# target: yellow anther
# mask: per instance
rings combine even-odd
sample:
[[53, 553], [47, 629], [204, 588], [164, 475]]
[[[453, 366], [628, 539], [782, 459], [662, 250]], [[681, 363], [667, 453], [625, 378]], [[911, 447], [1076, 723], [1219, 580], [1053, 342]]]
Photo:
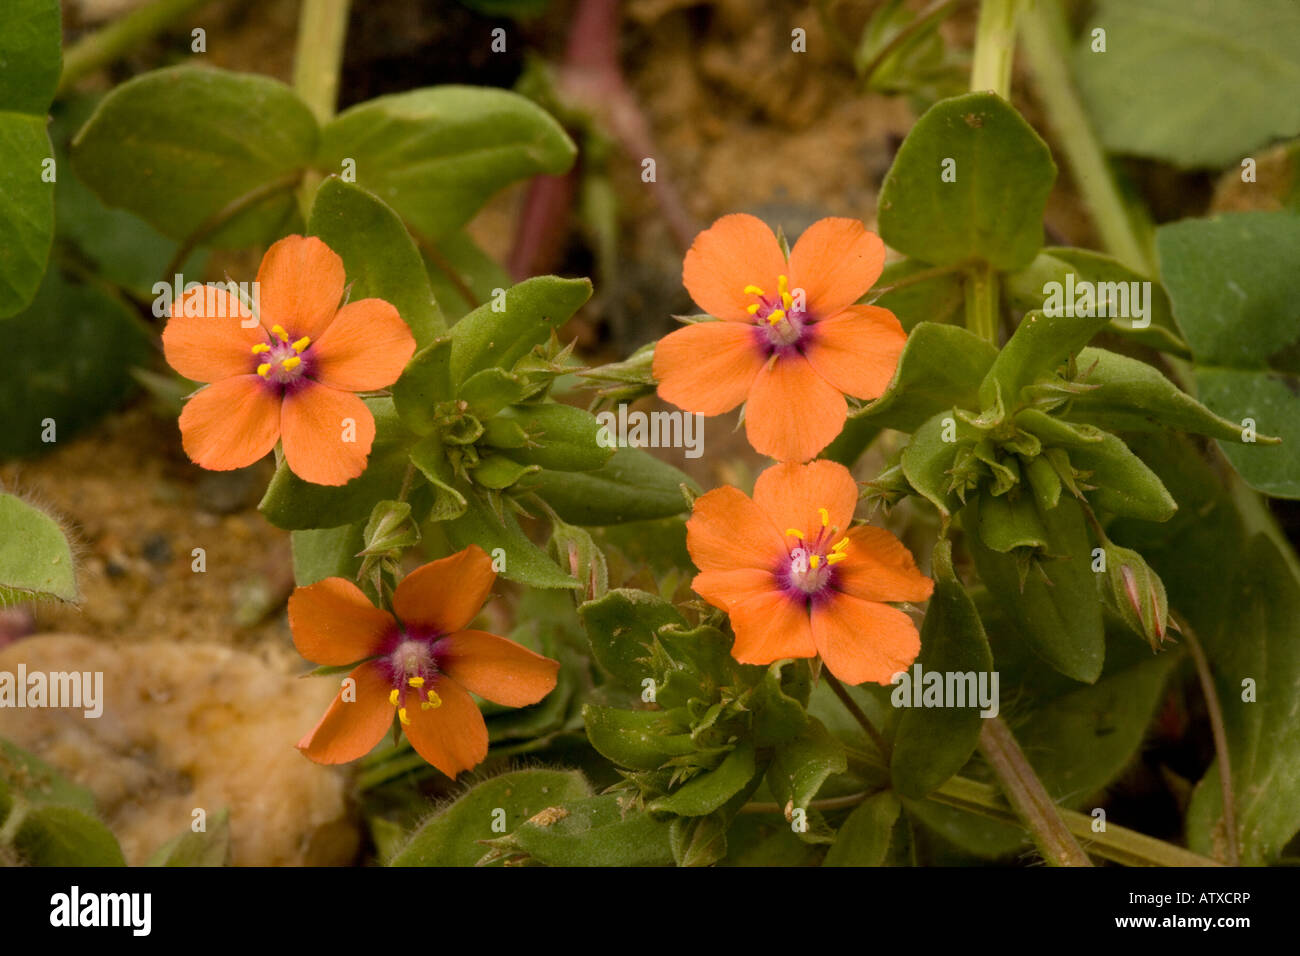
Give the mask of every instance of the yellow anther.
[[809, 556], [809, 564], [812, 569], [817, 569], [820, 564], [822, 556], [815, 553]]
[[819, 508], [818, 510], [823, 528], [829, 526], [830, 520], [828, 510], [825, 508]]
[[747, 307], [747, 312], [751, 315], [755, 315], [761, 306], [757, 302], [748, 306]]
[[803, 540], [805, 536], [802, 532], [796, 529], [790, 528], [784, 533], [788, 536], [793, 536], [801, 540]]
[[432, 689], [426, 693], [427, 701], [421, 703], [421, 710], [433, 709], [441, 706], [442, 701], [439, 696]]
[[310, 337], [305, 336], [291, 344], [292, 348], [297, 352], [302, 352], [308, 347], [311, 341]]
[[832, 551], [842, 551], [847, 549], [850, 543], [850, 539], [846, 536], [836, 543], [833, 547]]
[[253, 346], [251, 350], [253, 354], [262, 354], [270, 351], [270, 345], [265, 343], [260, 343]]
[[288, 342], [288, 334], [284, 328], [278, 324], [273, 326], [271, 330], [273, 334], [279, 338], [283, 342]]
[[755, 285], [750, 284], [744, 287], [744, 293], [748, 295], [763, 295], [765, 294], [763, 290]]
[[424, 677], [416, 677], [412, 677], [408, 679], [408, 685], [414, 688], [421, 688], [425, 682]]
[[786, 310], [791, 308], [793, 300], [789, 290], [787, 275], [780, 275], [778, 281], [779, 291], [782, 302]]
[[827, 562], [829, 565], [833, 565], [843, 560], [847, 559], [848, 555], [844, 553], [834, 552], [827, 556]]
[[772, 312], [767, 316], [767, 320], [770, 324], [774, 325], [786, 318], [786, 312], [780, 308]]
[[259, 376], [266, 377], [268, 376], [272, 367], [270, 363], [262, 363], [257, 368], [257, 373]]
[[301, 364], [301, 358], [297, 357], [291, 357], [282, 360], [281, 365], [286, 370], [292, 370]]
[[396, 706], [398, 702], [399, 697], [399, 693], [398, 689], [394, 688], [391, 692], [389, 696], [389, 700], [391, 705]]
[[410, 725], [411, 721], [407, 715], [407, 709], [403, 707], [399, 709], [398, 714], [400, 722], [404, 725]]

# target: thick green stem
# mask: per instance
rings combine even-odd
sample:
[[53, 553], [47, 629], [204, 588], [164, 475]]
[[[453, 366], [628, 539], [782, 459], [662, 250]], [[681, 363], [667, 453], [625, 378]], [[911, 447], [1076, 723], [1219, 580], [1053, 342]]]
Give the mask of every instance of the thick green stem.
[[982, 0], [977, 24], [970, 85], [973, 92], [990, 90], [1005, 98], [1009, 98], [1015, 46], [1016, 21], [1021, 0]]
[[1064, 16], [1056, 0], [1038, 0], [1025, 10], [1021, 20], [1020, 36], [1034, 79], [1035, 88], [1042, 101], [1055, 135], [1056, 145], [1062, 150], [1074, 181], [1092, 213], [1094, 223], [1105, 247], [1124, 264], [1144, 274], [1154, 274], [1154, 257], [1149, 245], [1140, 238], [1131, 213], [1121, 195], [1107, 159], [1092, 129], [1069, 72], [1069, 35]]
[[64, 95], [84, 76], [112, 62], [142, 43], [162, 32], [185, 15], [207, 4], [211, 0], [155, 0], [97, 31], [84, 37], [66, 49], [63, 56], [63, 65], [57, 95]]
[[996, 346], [998, 342], [999, 290], [998, 275], [986, 264], [978, 264], [969, 270], [965, 283], [965, 313], [967, 329]]
[[[337, 104], [339, 80], [347, 29], [350, 0], [302, 0], [301, 4], [294, 62], [293, 87], [322, 126], [334, 117]], [[323, 177], [319, 171], [308, 169], [297, 194], [304, 218], [308, 215], [316, 190]]]

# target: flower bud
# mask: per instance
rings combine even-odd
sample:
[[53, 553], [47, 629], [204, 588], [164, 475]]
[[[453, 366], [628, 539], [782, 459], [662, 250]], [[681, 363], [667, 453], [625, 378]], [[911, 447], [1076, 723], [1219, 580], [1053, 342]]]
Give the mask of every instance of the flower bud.
[[1158, 651], [1168, 638], [1168, 608], [1165, 588], [1160, 578], [1139, 553], [1107, 542], [1104, 551], [1111, 598], [1126, 623], [1149, 643], [1154, 651]]

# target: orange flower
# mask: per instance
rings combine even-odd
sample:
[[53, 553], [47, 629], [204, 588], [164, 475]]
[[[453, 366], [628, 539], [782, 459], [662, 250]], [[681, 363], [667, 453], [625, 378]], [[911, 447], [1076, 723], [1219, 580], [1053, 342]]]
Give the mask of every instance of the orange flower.
[[813, 457], [839, 434], [847, 417], [845, 394], [866, 400], [881, 396], [892, 377], [907, 336], [892, 313], [880, 307], [852, 304], [870, 288], [882, 271], [885, 253], [882, 241], [856, 220], [829, 217], [811, 225], [800, 237], [787, 260], [774, 234], [762, 221], [748, 214], [724, 216], [696, 238], [684, 261], [683, 282], [698, 306], [722, 322], [698, 322], [668, 334], [656, 345], [653, 368], [661, 397], [685, 410], [710, 415], [722, 414], [746, 401], [745, 422], [749, 441], [757, 451], [781, 460], [803, 461]]
[[396, 718], [413, 747], [424, 759], [450, 777], [479, 764], [487, 755], [488, 737], [485, 722], [469, 691], [504, 706], [520, 707], [538, 702], [555, 687], [559, 664], [501, 636], [465, 628], [478, 613], [496, 578], [490, 559], [477, 545], [416, 569], [399, 583], [393, 597], [393, 614], [373, 606], [355, 584], [337, 576], [295, 590], [287, 607], [295, 646], [304, 657], [323, 666], [342, 666], [361, 661], [350, 673], [355, 697], [349, 699], [345, 685], [315, 728], [296, 745], [312, 760], [324, 764], [346, 763], [364, 756], [381, 740]]
[[372, 297], [338, 307], [346, 289], [343, 260], [318, 238], [293, 235], [274, 243], [264, 256], [257, 277], [260, 305], [258, 323], [243, 327], [248, 308], [221, 286], [196, 287], [175, 302], [162, 339], [167, 362], [180, 374], [208, 385], [189, 399], [179, 419], [184, 448], [193, 461], [209, 470], [230, 470], [250, 465], [271, 451], [280, 440], [288, 467], [302, 479], [322, 485], [341, 485], [363, 473], [375, 434], [374, 417], [355, 392], [378, 390], [395, 382], [415, 350], [414, 338], [393, 304]]
[[721, 486], [698, 498], [687, 524], [687, 546], [699, 571], [692, 588], [710, 603], [728, 612], [735, 636], [732, 654], [741, 663], [765, 665], [781, 659], [820, 656], [831, 673], [847, 683], [888, 683], [894, 674], [908, 668], [920, 650], [919, 635], [910, 617], [885, 602], [924, 601], [932, 594], [933, 582], [919, 572], [908, 549], [888, 530], [864, 525], [849, 527], [859, 495], [856, 483], [843, 465], [823, 460], [807, 464], [785, 463], [769, 467], [757, 479], [752, 500], [733, 486]]

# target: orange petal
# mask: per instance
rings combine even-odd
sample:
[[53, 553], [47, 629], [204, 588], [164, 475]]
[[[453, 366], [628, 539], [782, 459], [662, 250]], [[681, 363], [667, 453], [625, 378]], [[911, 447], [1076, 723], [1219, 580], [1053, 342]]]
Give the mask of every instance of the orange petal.
[[[810, 539], [815, 538], [823, 528], [820, 509], [827, 509], [828, 524], [847, 532], [859, 499], [859, 487], [846, 467], [830, 460], [818, 460], [804, 465], [788, 462], [770, 467], [760, 474], [755, 484], [754, 501], [783, 532], [788, 529], [798, 529]], [[793, 548], [796, 539], [790, 537], [786, 542]]]
[[372, 413], [356, 395], [301, 378], [298, 388], [284, 395], [281, 422], [285, 460], [290, 470], [303, 480], [317, 484], [333, 486], [343, 485], [364, 472], [375, 434], [375, 423]]
[[421, 757], [452, 779], [462, 771], [472, 769], [486, 757], [488, 748], [488, 734], [482, 715], [468, 693], [447, 676], [434, 679], [433, 688], [441, 700], [440, 706], [424, 709], [408, 695], [407, 714], [410, 723], [402, 726], [407, 738]]
[[729, 322], [702, 322], [683, 327], [668, 334], [656, 344], [653, 362], [653, 375], [659, 381], [658, 392], [661, 398], [683, 409], [708, 415], [716, 415], [731, 410], [744, 401], [763, 364], [764, 357], [754, 338], [755, 329], [752, 325]]
[[355, 700], [344, 702], [342, 689], [317, 725], [296, 744], [307, 757], [320, 764], [337, 764], [350, 762], [366, 755], [382, 738], [391, 725], [395, 710], [389, 699], [391, 686], [373, 663], [364, 663], [351, 671], [349, 677], [355, 681]]
[[874, 306], [850, 306], [835, 316], [814, 324], [804, 353], [812, 367], [827, 381], [842, 392], [861, 399], [875, 399], [885, 391], [893, 377], [907, 337], [896, 317], [888, 310]]
[[405, 625], [418, 625], [442, 634], [463, 630], [480, 611], [490, 592], [496, 577], [491, 560], [479, 545], [471, 545], [465, 550], [419, 567], [405, 577], [397, 586], [393, 601], [394, 612]]
[[762, 510], [747, 496], [734, 487], [723, 486], [705, 493], [694, 502], [692, 515], [686, 524], [688, 550], [694, 563], [701, 571], [728, 570], [743, 568], [774, 570], [788, 553], [781, 534]]
[[280, 431], [280, 399], [258, 375], [249, 374], [227, 378], [205, 387], [189, 399], [181, 413], [179, 421], [184, 450], [195, 463], [206, 469], [222, 471], [246, 467], [269, 453], [274, 447]]
[[194, 289], [172, 305], [171, 316], [162, 334], [164, 353], [169, 364], [181, 375], [198, 382], [215, 382], [226, 378], [253, 373], [260, 360], [251, 351], [253, 346], [267, 341], [266, 333], [256, 319], [243, 314], [245, 308], [239, 299], [214, 284]]
[[284, 327], [291, 342], [303, 336], [319, 338], [334, 317], [344, 293], [345, 273], [342, 259], [319, 238], [291, 235], [274, 243], [264, 256], [257, 275], [259, 315], [263, 326], [269, 330], [277, 324]]
[[371, 298], [349, 303], [342, 308], [317, 341], [309, 347], [311, 377], [322, 384], [348, 391], [369, 391], [386, 387], [398, 379], [415, 350], [416, 344], [409, 328], [393, 305], [381, 299]]
[[296, 588], [288, 602], [289, 621], [295, 646], [304, 658], [319, 665], [340, 666], [377, 653], [379, 644], [397, 624], [390, 614], [374, 606], [357, 586], [344, 578], [331, 577], [307, 586]]
[[756, 297], [744, 292], [745, 286], [756, 285], [770, 295], [776, 295], [777, 275], [787, 272], [786, 260], [772, 230], [758, 218], [745, 214], [731, 214], [718, 219], [711, 227], [698, 235], [686, 255], [683, 266], [683, 283], [694, 301], [707, 313], [724, 320], [751, 321], [747, 306], [757, 301]]
[[754, 568], [739, 568], [725, 571], [715, 570], [704, 571], [696, 575], [692, 583], [692, 589], [711, 604], [724, 610], [763, 594], [776, 590], [778, 586], [775, 576], [771, 570]]
[[837, 590], [866, 601], [883, 602], [919, 602], [929, 599], [935, 584], [918, 570], [913, 556], [898, 538], [886, 529], [863, 525], [848, 530], [850, 542], [846, 552], [847, 559], [835, 565], [834, 584]]
[[817, 651], [832, 674], [849, 685], [870, 682], [887, 685], [895, 673], [908, 669], [921, 649], [919, 634], [911, 619], [903, 612], [883, 604], [865, 601], [843, 594], [834, 594], [812, 611], [812, 633]]
[[439, 668], [466, 690], [503, 706], [521, 707], [537, 703], [555, 688], [559, 663], [503, 637], [477, 630], [462, 630], [450, 634], [435, 644]]
[[782, 461], [804, 461], [813, 457], [830, 443], [841, 431], [847, 416], [847, 404], [842, 394], [819, 375], [803, 357], [797, 354], [779, 357], [774, 364], [763, 368], [751, 389], [745, 412], [746, 431], [751, 445], [759, 452]]
[[845, 218], [825, 218], [813, 224], [802, 234], [791, 251], [789, 264], [791, 289], [800, 288], [805, 291], [807, 308], [815, 317], [824, 318], [838, 313], [864, 295], [879, 277], [883, 269], [885, 254], [884, 244], [878, 236], [866, 230], [861, 221]]
[[773, 591], [753, 598], [733, 607], [729, 614], [735, 637], [731, 655], [741, 663], [765, 665], [784, 658], [810, 658], [818, 652], [812, 635], [806, 601], [793, 598], [782, 592]]

